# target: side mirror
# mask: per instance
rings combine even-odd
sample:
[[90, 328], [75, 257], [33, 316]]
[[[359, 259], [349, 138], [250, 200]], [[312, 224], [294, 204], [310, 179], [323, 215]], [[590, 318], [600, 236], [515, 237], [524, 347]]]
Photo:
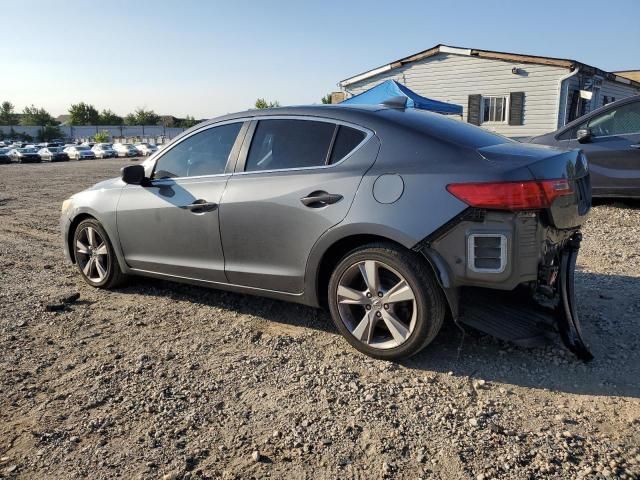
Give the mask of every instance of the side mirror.
[[129, 165], [121, 168], [121, 177], [123, 181], [127, 184], [138, 185], [143, 185], [147, 182], [147, 178], [145, 176], [145, 168], [141, 165]]
[[592, 133], [590, 129], [588, 128], [584, 128], [586, 129], [581, 129], [577, 131], [577, 141], [580, 143], [588, 143], [591, 141], [592, 137]]

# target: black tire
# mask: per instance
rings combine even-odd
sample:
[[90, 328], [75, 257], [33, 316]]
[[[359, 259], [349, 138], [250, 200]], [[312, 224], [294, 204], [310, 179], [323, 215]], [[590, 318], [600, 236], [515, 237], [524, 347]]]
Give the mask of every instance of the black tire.
[[[376, 243], [362, 246], [346, 254], [339, 262], [332, 273], [329, 283], [328, 299], [332, 320], [340, 332], [353, 347], [371, 357], [387, 360], [398, 360], [416, 354], [430, 343], [434, 339], [441, 328], [446, 314], [446, 301], [443, 293], [436, 281], [429, 265], [419, 254], [390, 243]], [[340, 313], [338, 289], [345, 273], [365, 261], [372, 261], [384, 268], [388, 266], [397, 273], [401, 275], [412, 291], [413, 297], [411, 306], [413, 329], [400, 345], [384, 348], [376, 348], [356, 338], [348, 328]], [[381, 314], [376, 312], [375, 315], [384, 317], [385, 312], [378, 305], [373, 307], [380, 309]], [[374, 335], [381, 327], [374, 327]], [[367, 310], [371, 312], [372, 307], [368, 305]], [[360, 305], [355, 305], [354, 308], [360, 308]], [[384, 310], [389, 305], [384, 304]]]
[[[126, 279], [126, 275], [122, 273], [111, 242], [105, 230], [97, 220], [93, 219], [86, 219], [79, 223], [74, 232], [72, 246], [77, 266], [84, 280], [90, 285], [97, 288], [109, 289], [114, 288], [124, 283]], [[89, 275], [85, 272], [83, 267], [86, 267], [86, 258], [91, 256], [79, 253], [77, 245], [79, 241], [86, 245], [88, 240], [84, 232], [89, 228], [94, 229], [102, 240], [107, 253], [105, 261], [103, 258], [101, 264], [106, 272], [103, 277], [98, 280], [94, 278], [90, 278], [92, 270], [89, 268]]]

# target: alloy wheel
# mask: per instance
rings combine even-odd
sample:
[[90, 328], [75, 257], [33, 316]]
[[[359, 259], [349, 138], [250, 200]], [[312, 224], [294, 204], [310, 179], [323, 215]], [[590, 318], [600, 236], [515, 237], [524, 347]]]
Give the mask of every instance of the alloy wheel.
[[108, 272], [109, 258], [109, 252], [105, 240], [102, 236], [95, 228], [88, 226], [83, 228], [77, 236], [75, 246], [76, 258], [81, 270], [87, 279], [94, 283], [101, 283], [106, 277]]
[[400, 346], [410, 338], [415, 327], [417, 316], [416, 296], [406, 279], [396, 270], [379, 261], [367, 260], [355, 263], [344, 272], [339, 281], [337, 291], [337, 305], [341, 320], [353, 336], [359, 341], [373, 348], [388, 349]]

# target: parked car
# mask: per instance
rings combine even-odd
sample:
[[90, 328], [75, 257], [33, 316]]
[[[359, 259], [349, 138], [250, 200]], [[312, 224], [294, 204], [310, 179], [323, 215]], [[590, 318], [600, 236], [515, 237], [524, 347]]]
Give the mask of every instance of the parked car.
[[9, 156], [13, 162], [22, 163], [33, 163], [41, 161], [36, 149], [32, 148], [15, 148], [9, 151]]
[[[310, 106], [243, 112], [211, 120], [180, 136], [144, 163], [123, 167], [120, 178], [103, 181], [63, 202], [61, 224], [66, 253], [89, 285], [100, 288], [116, 287], [129, 274], [155, 277], [327, 307], [337, 328], [353, 347], [376, 358], [395, 359], [414, 354], [434, 340], [446, 316], [517, 341], [543, 318], [558, 327], [567, 346], [584, 360], [592, 357], [581, 336], [575, 303], [573, 273], [581, 237], [580, 228], [590, 209], [588, 165], [583, 153], [522, 144], [441, 115], [382, 106]], [[559, 307], [545, 309], [534, 302], [540, 293]], [[493, 328], [500, 319], [508, 320], [503, 328]]]
[[107, 158], [116, 157], [117, 155], [116, 151], [113, 149], [112, 144], [106, 143], [99, 143], [93, 146], [92, 150], [95, 154], [97, 158]]
[[147, 143], [141, 143], [134, 145], [137, 150], [140, 154], [144, 156], [148, 156], [156, 152], [158, 149], [156, 145]]
[[564, 148], [581, 148], [589, 159], [593, 197], [617, 197], [640, 198], [640, 95], [613, 102], [577, 119], [556, 131], [530, 139], [531, 143], [549, 145]]
[[69, 157], [67, 153], [65, 153], [61, 147], [46, 147], [39, 150], [38, 154], [43, 161], [48, 161], [52, 162], [61, 161], [68, 161]]
[[72, 146], [63, 150], [66, 152], [70, 159], [80, 160], [91, 159], [95, 159], [96, 157], [95, 153], [87, 146], [78, 145], [76, 146]]
[[0, 148], [0, 164], [4, 164], [11, 163], [11, 158], [9, 154], [11, 150], [11, 149], [2, 147], [4, 148]]
[[116, 151], [118, 157], [134, 157], [140, 155], [139, 151], [135, 147], [133, 144], [129, 144], [115, 143], [112, 148]]

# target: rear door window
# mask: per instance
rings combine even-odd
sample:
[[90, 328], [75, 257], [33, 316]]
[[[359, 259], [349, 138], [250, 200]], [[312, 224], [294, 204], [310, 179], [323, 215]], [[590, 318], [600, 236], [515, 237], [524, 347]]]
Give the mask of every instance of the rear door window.
[[245, 171], [249, 172], [258, 171], [315, 167], [325, 165], [327, 160], [336, 127], [334, 123], [307, 120], [291, 119], [275, 119], [271, 120], [260, 120], [255, 131], [247, 159]]
[[260, 120], [254, 133], [246, 163], [245, 171], [250, 172], [299, 168], [318, 167], [337, 163], [348, 155], [365, 140], [366, 135], [363, 131], [350, 127], [329, 122], [295, 119], [276, 119], [272, 120]]

